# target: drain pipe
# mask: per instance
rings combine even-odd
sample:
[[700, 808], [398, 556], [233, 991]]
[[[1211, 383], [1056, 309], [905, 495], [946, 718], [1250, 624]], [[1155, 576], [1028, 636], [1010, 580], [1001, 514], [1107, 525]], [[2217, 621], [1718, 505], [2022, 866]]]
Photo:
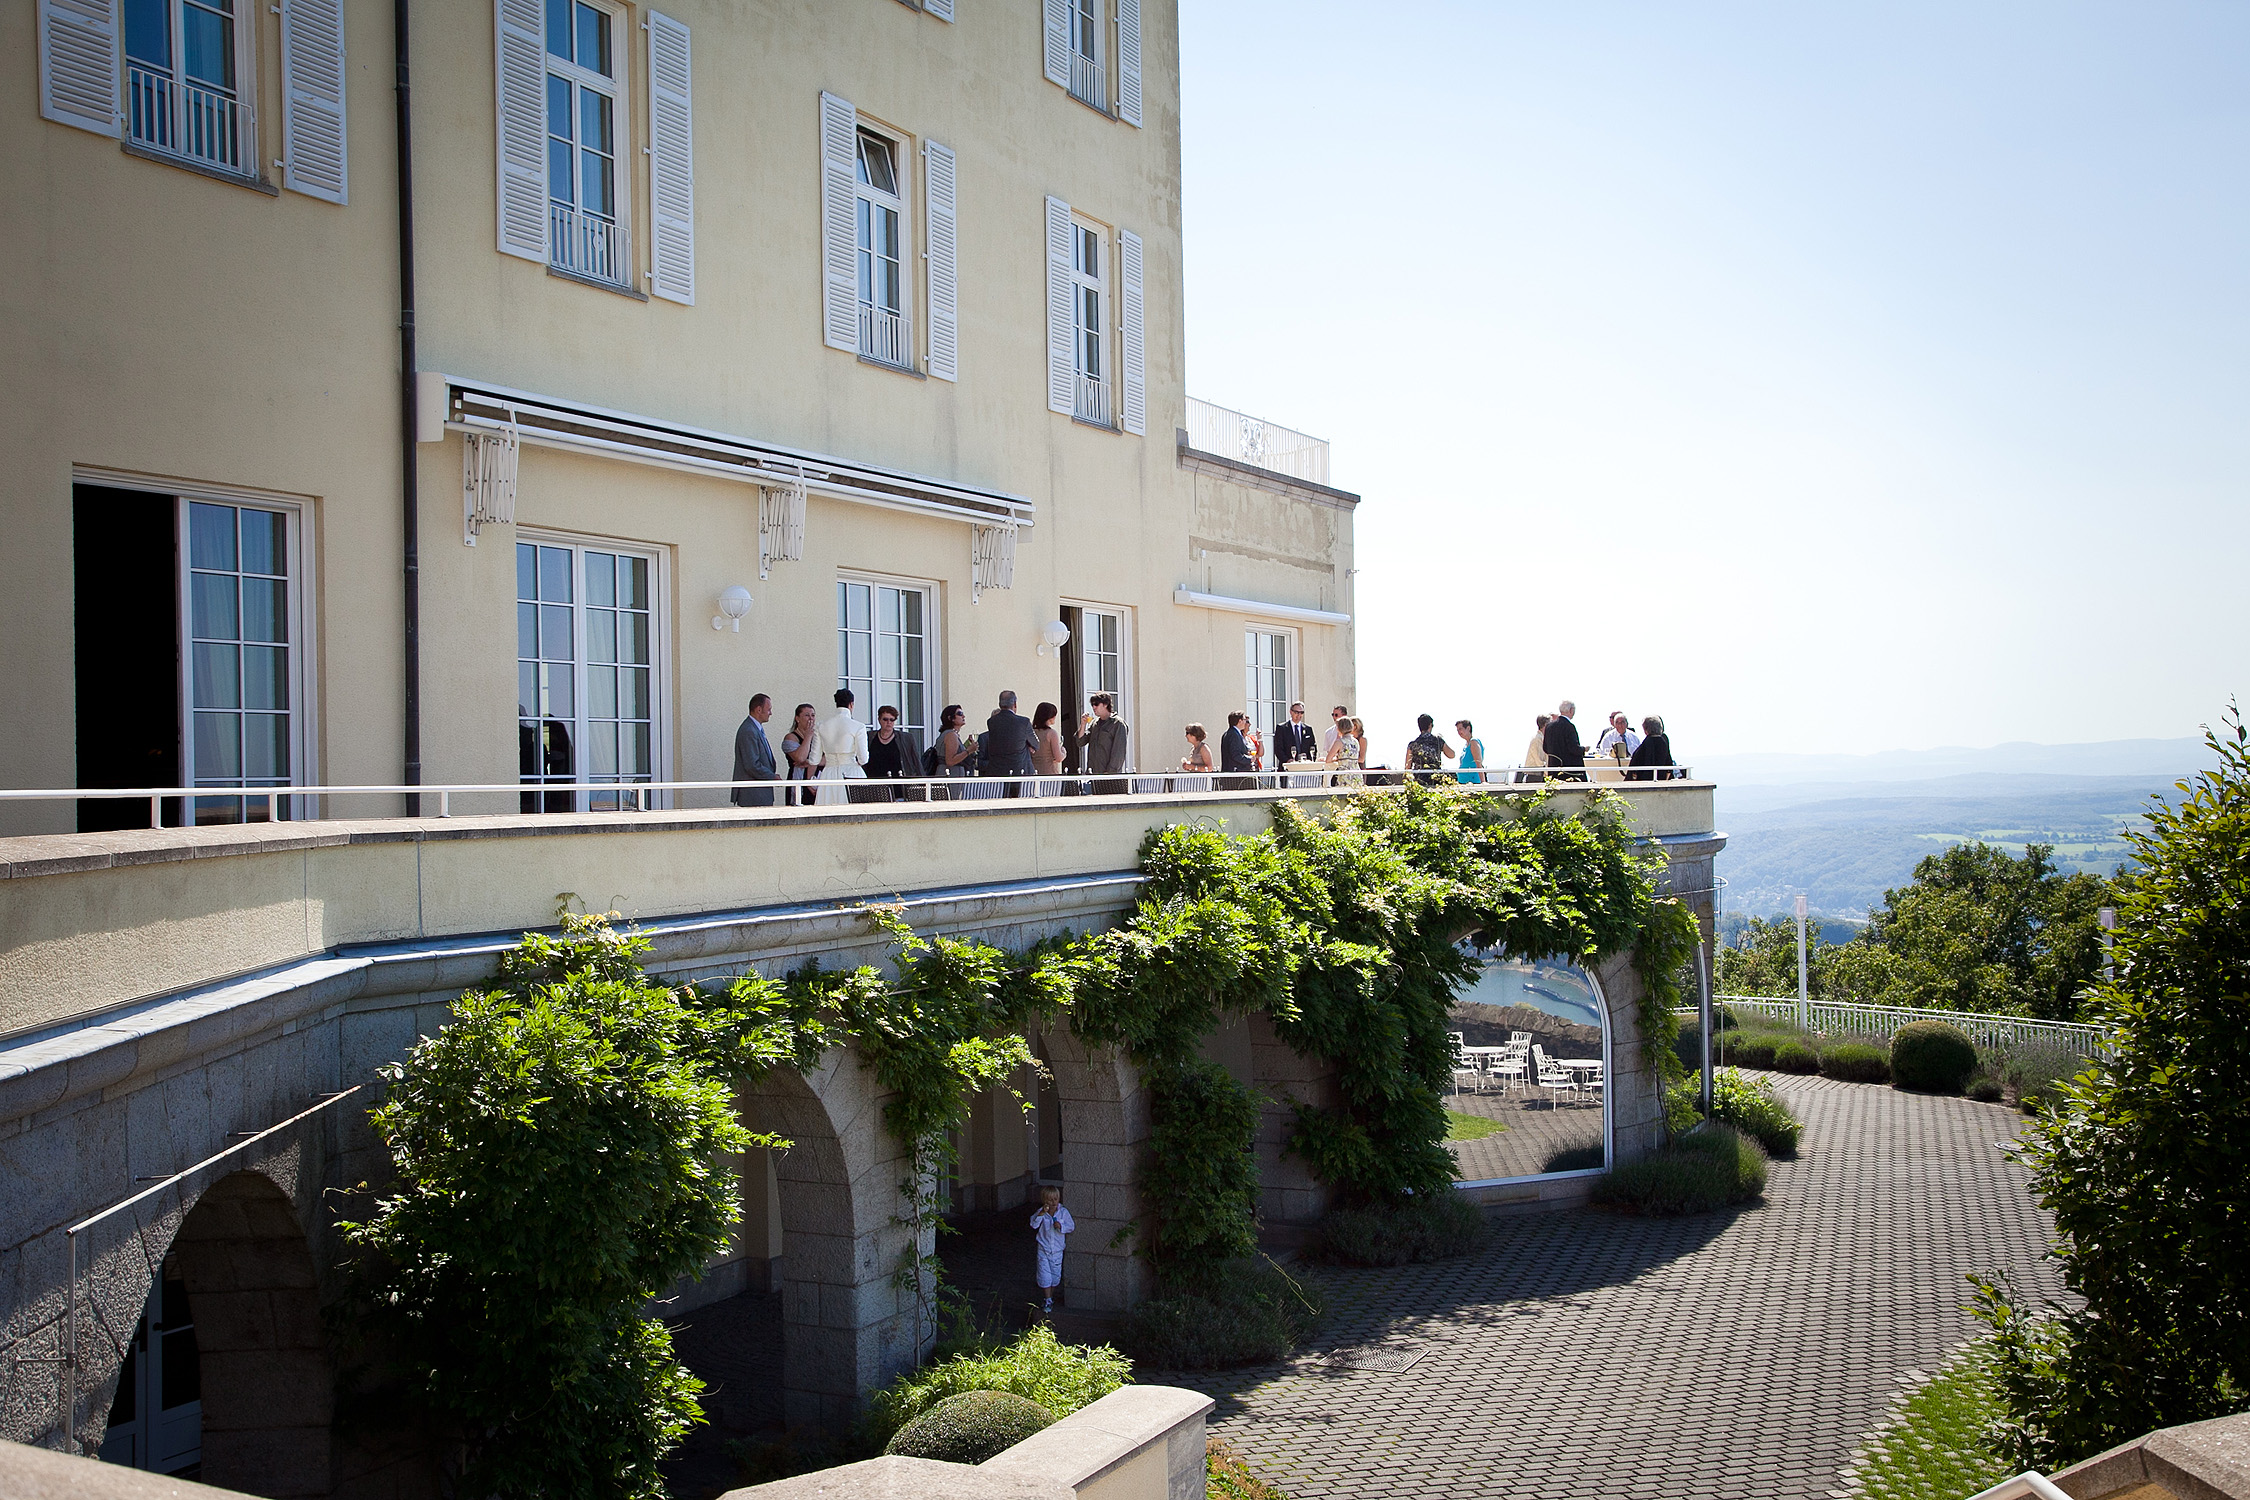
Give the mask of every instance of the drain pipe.
[[[393, 0], [394, 18], [398, 250], [400, 285], [400, 393], [403, 574], [403, 785], [420, 786], [422, 778], [419, 637], [419, 589], [417, 375], [409, 37], [410, 0]], [[407, 795], [407, 816], [420, 815], [421, 796]]]

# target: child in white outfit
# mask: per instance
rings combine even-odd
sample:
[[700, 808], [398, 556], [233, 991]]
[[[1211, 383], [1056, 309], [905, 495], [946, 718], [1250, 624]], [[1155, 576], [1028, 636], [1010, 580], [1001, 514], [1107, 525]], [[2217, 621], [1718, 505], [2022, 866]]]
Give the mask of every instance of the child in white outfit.
[[1062, 1262], [1066, 1236], [1076, 1228], [1070, 1211], [1061, 1204], [1061, 1189], [1047, 1184], [1040, 1189], [1041, 1204], [1031, 1217], [1030, 1224], [1035, 1231], [1037, 1260], [1037, 1283], [1042, 1293], [1044, 1314], [1052, 1315], [1054, 1289], [1062, 1283]]

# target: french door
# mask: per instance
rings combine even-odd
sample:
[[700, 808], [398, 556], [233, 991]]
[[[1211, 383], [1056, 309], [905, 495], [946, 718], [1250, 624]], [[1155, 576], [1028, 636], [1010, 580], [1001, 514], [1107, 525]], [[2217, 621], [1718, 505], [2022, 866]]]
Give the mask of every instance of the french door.
[[855, 693], [855, 717], [872, 726], [881, 705], [900, 710], [900, 728], [911, 731], [920, 747], [930, 746], [936, 687], [932, 633], [935, 595], [932, 587], [904, 582], [845, 577], [837, 583], [838, 685]]
[[[521, 807], [524, 812], [621, 810], [649, 807], [655, 794], [636, 789], [658, 778], [660, 743], [657, 566], [655, 554], [616, 547], [524, 540], [517, 543], [518, 713]], [[571, 790], [576, 783], [595, 783], [589, 790]]]

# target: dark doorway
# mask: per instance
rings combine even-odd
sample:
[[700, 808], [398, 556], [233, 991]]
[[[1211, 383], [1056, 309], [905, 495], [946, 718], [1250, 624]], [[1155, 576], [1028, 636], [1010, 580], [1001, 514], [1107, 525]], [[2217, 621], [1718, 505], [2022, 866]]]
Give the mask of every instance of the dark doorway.
[[201, 1438], [200, 1363], [187, 1286], [179, 1272], [176, 1257], [167, 1257], [156, 1286], [127, 1347], [99, 1456], [105, 1461], [192, 1479], [199, 1473]]
[[[171, 496], [79, 484], [73, 490], [77, 784], [82, 788], [164, 786], [180, 784], [177, 500]], [[150, 803], [125, 799], [80, 799], [77, 828], [92, 831], [151, 827]], [[163, 822], [180, 823], [180, 802], [173, 798], [163, 805]]]
[[[1060, 619], [1070, 632], [1070, 640], [1060, 649], [1060, 692], [1061, 728], [1065, 746], [1064, 767], [1073, 773], [1085, 769], [1083, 754], [1085, 717], [1088, 711], [1082, 679], [1080, 636], [1083, 626], [1083, 609], [1066, 605], [1060, 609]], [[1077, 791], [1077, 782], [1066, 783], [1066, 794]]]

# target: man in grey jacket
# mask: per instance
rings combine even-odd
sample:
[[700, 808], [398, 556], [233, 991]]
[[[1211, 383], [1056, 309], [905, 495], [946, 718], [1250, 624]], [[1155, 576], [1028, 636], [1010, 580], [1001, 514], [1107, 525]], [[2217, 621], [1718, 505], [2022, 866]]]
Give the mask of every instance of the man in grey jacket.
[[[735, 738], [733, 771], [730, 779], [739, 782], [749, 781], [770, 782], [777, 780], [777, 759], [763, 728], [772, 711], [770, 696], [761, 692], [749, 700], [747, 717], [739, 727]], [[774, 790], [770, 787], [736, 786], [729, 797], [734, 805], [748, 807], [769, 807], [774, 805]]]
[[[1130, 727], [1114, 715], [1114, 698], [1107, 692], [1097, 692], [1088, 700], [1094, 720], [1086, 732], [1087, 770], [1094, 775], [1116, 777], [1126, 770]], [[1128, 783], [1121, 779], [1097, 780], [1093, 788], [1095, 795], [1122, 795], [1128, 790]]]
[[[989, 718], [986, 733], [982, 738], [979, 771], [983, 776], [1026, 777], [1033, 771], [1032, 755], [1034, 736], [1030, 721], [1015, 711], [1018, 699], [1013, 689], [999, 693], [998, 706]], [[1012, 797], [1021, 796], [1022, 788], [1010, 784], [1002, 795]]]

